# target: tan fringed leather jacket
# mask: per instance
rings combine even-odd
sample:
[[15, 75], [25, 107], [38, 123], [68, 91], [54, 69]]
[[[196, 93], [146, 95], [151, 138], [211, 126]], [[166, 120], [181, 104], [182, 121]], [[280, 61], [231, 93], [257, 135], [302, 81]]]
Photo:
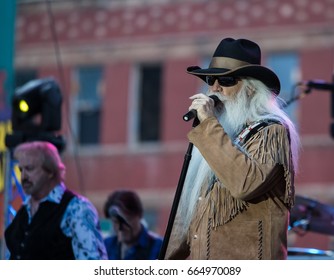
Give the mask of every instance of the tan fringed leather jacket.
[[179, 235], [182, 219], [177, 212], [167, 249], [165, 259], [183, 259], [187, 258], [195, 260], [216, 259], [235, 260], [239, 259], [250, 260], [278, 260], [287, 258], [287, 231], [289, 220], [289, 210], [294, 202], [293, 168], [288, 133], [285, 127], [279, 124], [273, 124], [265, 127], [254, 135], [242, 146], [244, 153], [234, 146], [215, 117], [207, 119], [189, 132], [188, 138], [199, 150], [213, 170], [217, 178], [211, 190], [207, 192], [208, 186], [204, 186], [188, 231], [188, 235]]

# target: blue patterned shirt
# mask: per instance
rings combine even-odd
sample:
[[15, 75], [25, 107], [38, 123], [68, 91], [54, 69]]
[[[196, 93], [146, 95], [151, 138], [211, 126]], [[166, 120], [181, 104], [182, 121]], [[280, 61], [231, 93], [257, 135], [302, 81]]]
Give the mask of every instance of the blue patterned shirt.
[[[98, 214], [95, 208], [89, 200], [82, 196], [77, 195], [72, 198], [67, 207], [61, 222], [60, 226], [64, 234], [72, 239], [72, 246], [74, 255], [76, 259], [87, 260], [93, 260], [108, 259], [102, 236], [99, 227], [99, 221]], [[59, 184], [43, 199], [40, 202], [48, 201], [59, 204], [65, 191], [65, 187], [63, 184]], [[25, 207], [26, 207], [29, 219], [30, 224], [32, 219], [31, 212], [31, 196], [27, 196], [24, 202]]]

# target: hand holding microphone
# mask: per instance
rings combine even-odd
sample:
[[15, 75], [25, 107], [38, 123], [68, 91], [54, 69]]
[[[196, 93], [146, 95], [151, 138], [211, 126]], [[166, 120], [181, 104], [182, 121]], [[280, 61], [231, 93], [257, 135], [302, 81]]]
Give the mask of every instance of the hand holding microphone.
[[213, 95], [207, 96], [203, 94], [198, 94], [191, 96], [190, 99], [193, 99], [192, 105], [189, 107], [189, 111], [184, 115], [183, 116], [183, 120], [185, 121], [189, 121], [194, 118], [197, 117], [201, 122], [205, 119], [214, 115], [213, 112], [212, 108], [216, 106], [221, 102], [220, 100], [217, 96]]

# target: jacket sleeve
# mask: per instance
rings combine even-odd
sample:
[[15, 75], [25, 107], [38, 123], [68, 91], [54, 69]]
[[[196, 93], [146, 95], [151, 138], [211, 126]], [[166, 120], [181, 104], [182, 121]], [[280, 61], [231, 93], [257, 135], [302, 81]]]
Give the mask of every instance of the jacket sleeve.
[[210, 166], [224, 187], [228, 189], [233, 197], [243, 200], [250, 200], [264, 194], [270, 188], [274, 185], [275, 180], [281, 180], [285, 177], [286, 170], [289, 170], [290, 155], [289, 142], [286, 128], [282, 125], [278, 124], [274, 124], [266, 127], [250, 138], [247, 145], [243, 151], [233, 145], [230, 139], [216, 118], [212, 117], [205, 120], [196, 127], [191, 130], [188, 134], [189, 141], [193, 143], [199, 150]]

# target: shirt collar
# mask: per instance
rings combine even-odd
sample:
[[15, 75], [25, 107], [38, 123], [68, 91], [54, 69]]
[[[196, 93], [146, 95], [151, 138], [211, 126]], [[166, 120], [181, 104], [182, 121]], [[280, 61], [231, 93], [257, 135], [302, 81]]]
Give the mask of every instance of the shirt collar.
[[[61, 184], [56, 185], [49, 193], [47, 196], [40, 200], [40, 204], [42, 202], [48, 201], [53, 202], [57, 204], [59, 204], [65, 191], [65, 187], [63, 183], [59, 183]], [[27, 196], [23, 204], [27, 206], [28, 207], [30, 207], [31, 203], [31, 195]]]

